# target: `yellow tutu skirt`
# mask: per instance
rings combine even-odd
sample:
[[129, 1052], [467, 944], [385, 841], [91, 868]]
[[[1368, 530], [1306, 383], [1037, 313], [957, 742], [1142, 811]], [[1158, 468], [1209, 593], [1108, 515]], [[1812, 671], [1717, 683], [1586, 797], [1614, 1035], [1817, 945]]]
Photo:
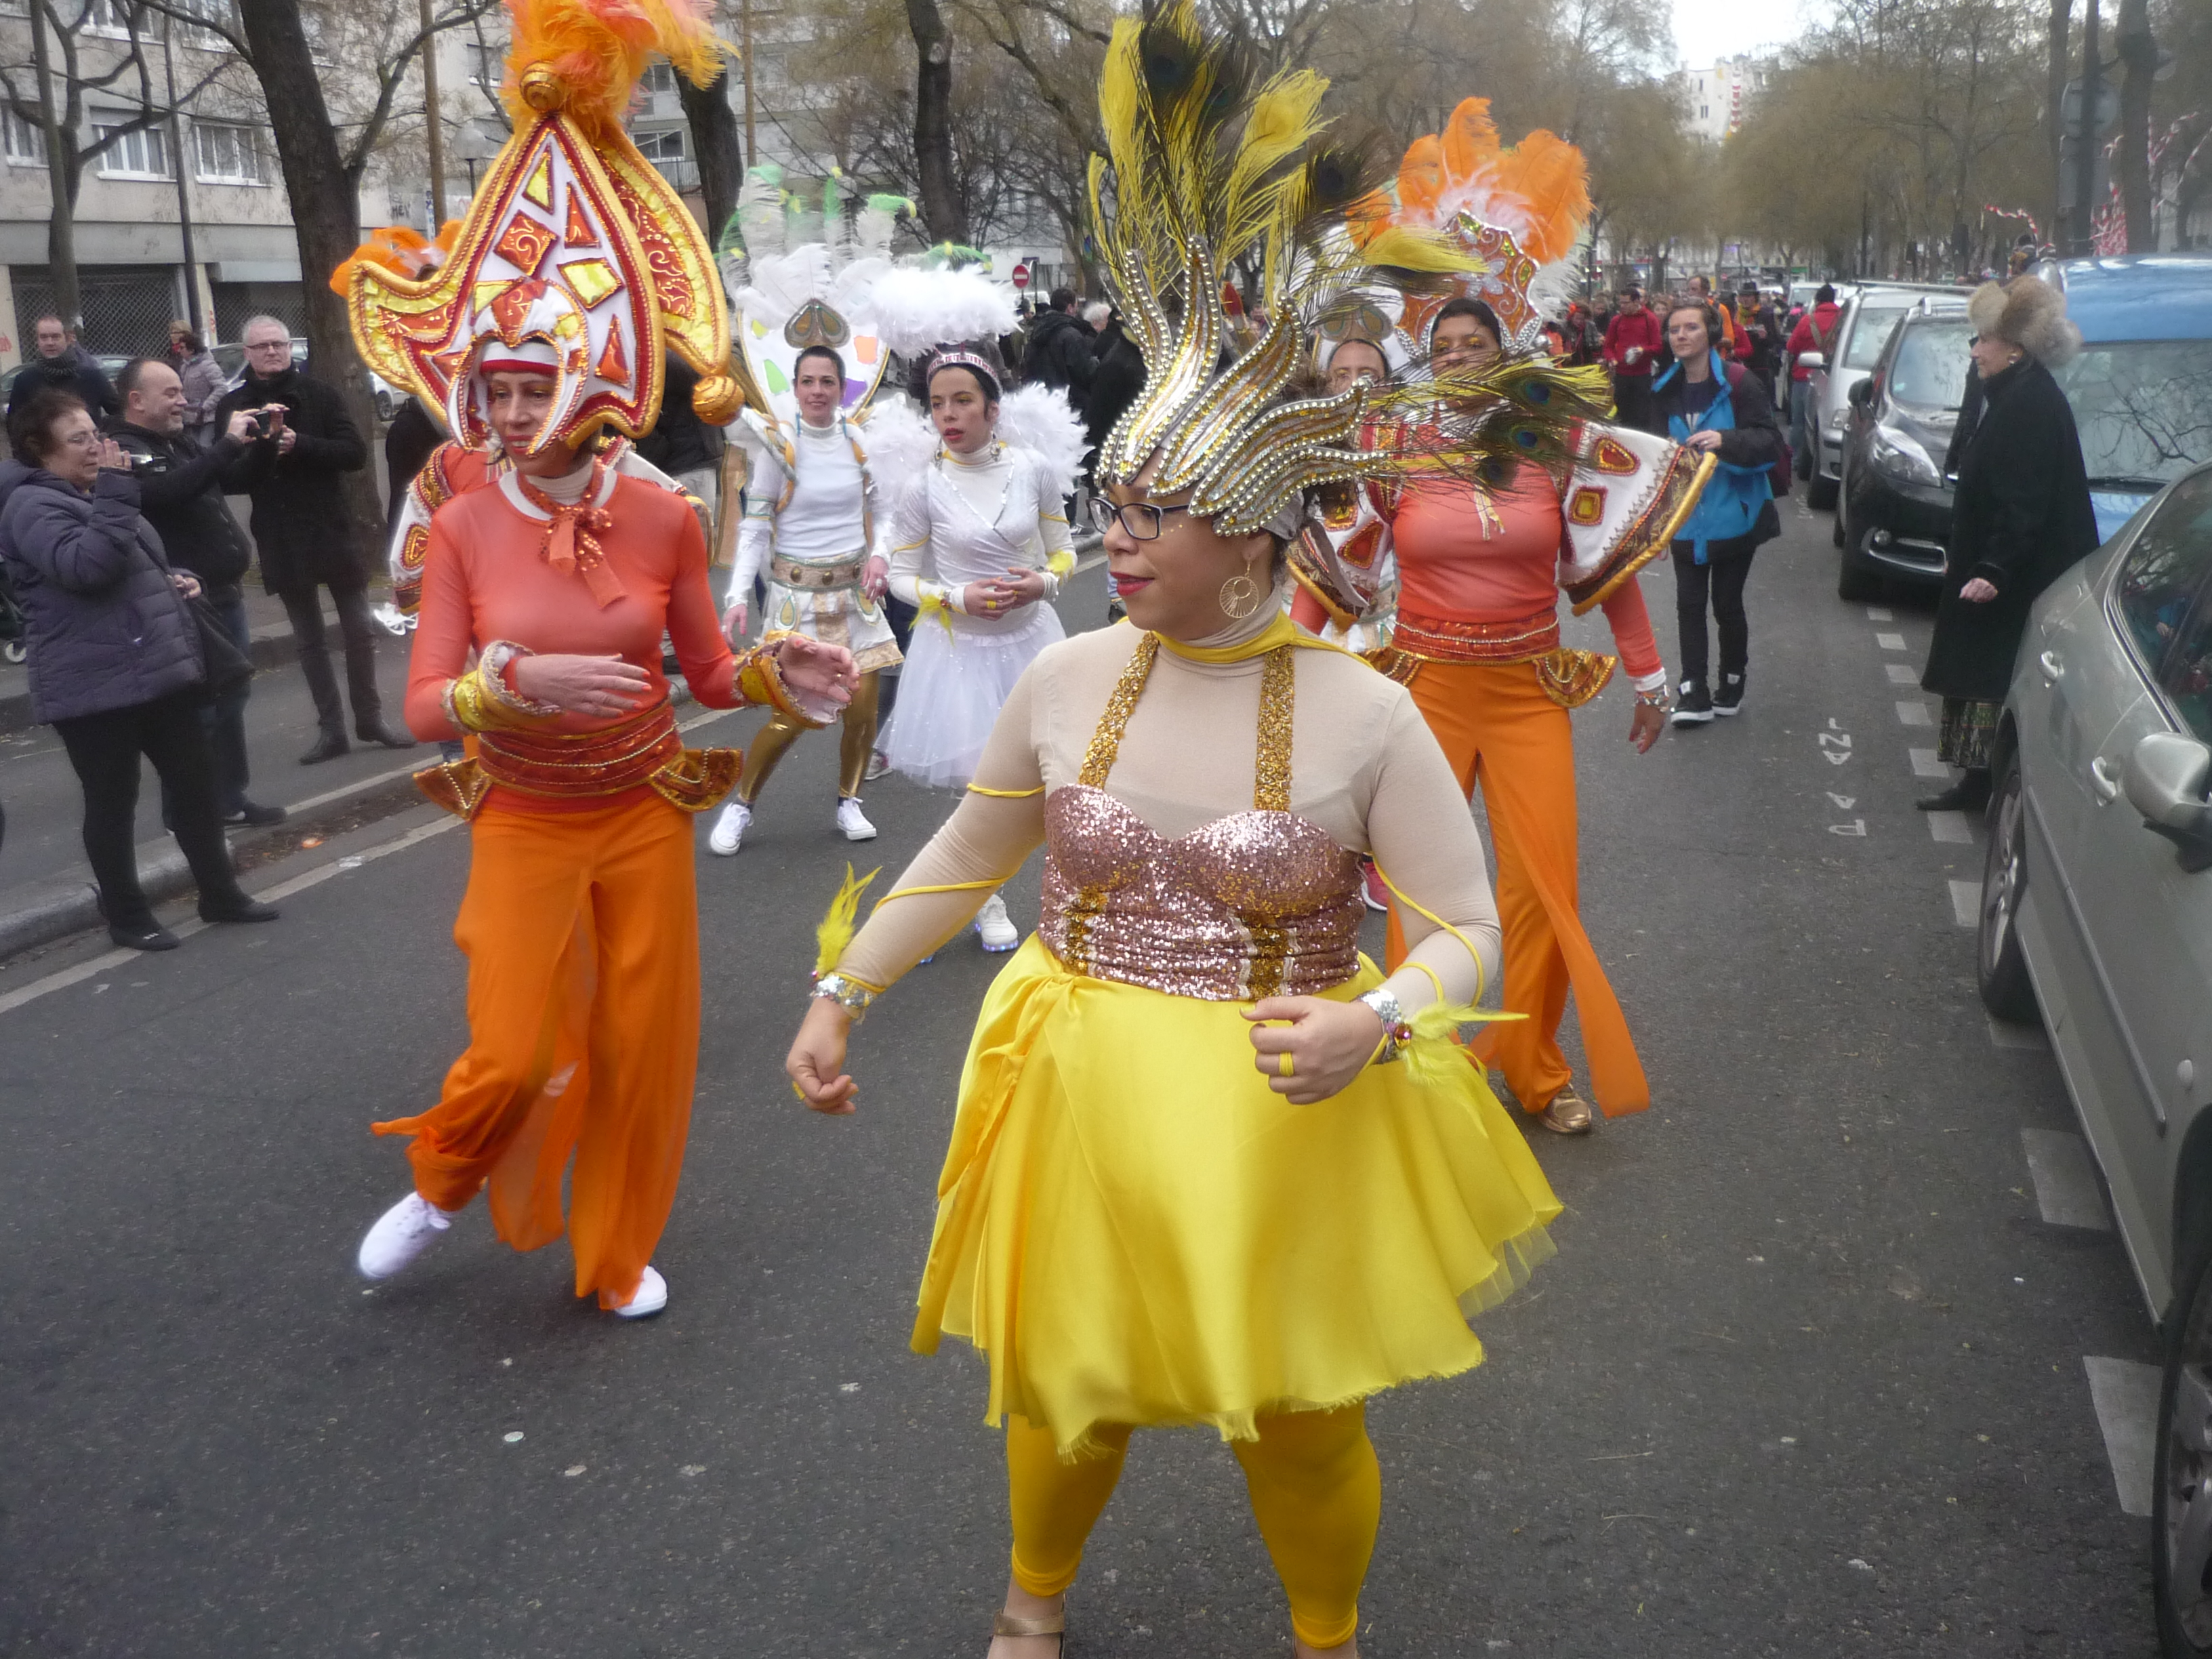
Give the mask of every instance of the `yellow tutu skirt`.
[[[1407, 1380], [1465, 1372], [1484, 1357], [1466, 1317], [1506, 1297], [1553, 1249], [1544, 1227], [1561, 1208], [1522, 1136], [1473, 1065], [1436, 1067], [1449, 1081], [1424, 1084], [1403, 1063], [1370, 1066], [1337, 1097], [1308, 1106], [1288, 1104], [1255, 1069], [1243, 1008], [1071, 974], [1032, 936], [994, 981], [966, 1064], [913, 1342], [928, 1353], [945, 1333], [969, 1340], [990, 1364], [989, 1423], [1012, 1412], [1051, 1431], [1064, 1453], [1081, 1451], [1097, 1424], [1210, 1424], [1226, 1438], [1253, 1438], [1258, 1413], [1342, 1406]], [[1364, 957], [1359, 975], [1328, 995], [1349, 1000], [1382, 980]]]

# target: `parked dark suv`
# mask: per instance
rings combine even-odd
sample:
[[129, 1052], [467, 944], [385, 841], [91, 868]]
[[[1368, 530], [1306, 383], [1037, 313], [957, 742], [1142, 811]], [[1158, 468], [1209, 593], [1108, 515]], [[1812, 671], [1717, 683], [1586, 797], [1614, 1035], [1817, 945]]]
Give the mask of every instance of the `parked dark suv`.
[[1923, 300], [1899, 319], [1869, 378], [1851, 388], [1833, 535], [1840, 554], [1837, 591], [1845, 599], [1876, 599], [1887, 578], [1917, 584], [1940, 583], [1944, 570], [1954, 480], [1945, 473], [1945, 456], [1955, 428], [1970, 365], [1971, 326], [1960, 303], [1948, 298]]

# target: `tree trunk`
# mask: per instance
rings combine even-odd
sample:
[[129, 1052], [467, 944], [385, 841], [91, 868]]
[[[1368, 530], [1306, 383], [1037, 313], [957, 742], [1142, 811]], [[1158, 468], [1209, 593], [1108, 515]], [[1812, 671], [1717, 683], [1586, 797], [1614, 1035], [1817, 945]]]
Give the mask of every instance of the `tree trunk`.
[[2063, 93], [2069, 71], [2072, 0], [2051, 0], [2048, 6], [2045, 131], [2049, 176], [2049, 191], [2042, 226], [2044, 238], [2056, 246], [2064, 246], [2058, 228], [2069, 204], [2061, 200], [2060, 167], [2064, 125], [2063, 112]]
[[967, 215], [957, 188], [952, 154], [951, 110], [952, 87], [951, 32], [935, 0], [905, 0], [908, 20], [917, 50], [918, 70], [914, 137], [921, 216], [933, 242], [967, 243], [969, 234]]
[[[341, 389], [356, 426], [374, 446], [377, 428], [366, 376], [351, 340], [344, 301], [329, 288], [328, 276], [361, 242], [357, 179], [345, 168], [295, 0], [237, 0], [240, 26], [266, 105], [289, 203], [301, 263], [309, 360], [316, 378]], [[372, 465], [343, 476], [349, 508], [364, 549], [382, 550], [385, 522]], [[380, 568], [381, 559], [370, 559], [368, 568]]]
[[736, 116], [730, 105], [727, 63], [708, 87], [697, 88], [680, 72], [675, 77], [677, 90], [687, 118], [698, 165], [707, 235], [711, 244], [718, 240], [735, 207], [743, 179], [745, 158]]
[[2157, 66], [2157, 49], [2148, 15], [2147, 0], [2120, 0], [2115, 27], [2115, 48], [2125, 70], [2119, 97], [2119, 134], [2117, 152], [2119, 185], [2126, 221], [2127, 250], [2131, 253], [2154, 251], [2156, 244], [2149, 173], [2149, 153], [2152, 82]]
[[74, 182], [71, 177], [74, 135], [64, 131], [57, 112], [45, 27], [46, 21], [45, 0], [33, 0], [30, 13], [35, 71], [38, 76], [41, 131], [46, 149], [50, 198], [48, 270], [55, 309], [67, 327], [74, 331], [82, 325], [80, 289], [74, 241]]

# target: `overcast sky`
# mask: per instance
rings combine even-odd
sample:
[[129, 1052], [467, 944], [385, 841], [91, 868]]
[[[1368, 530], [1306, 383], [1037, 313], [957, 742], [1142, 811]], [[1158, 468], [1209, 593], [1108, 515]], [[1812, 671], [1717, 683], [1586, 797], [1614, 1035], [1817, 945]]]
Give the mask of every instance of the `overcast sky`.
[[1772, 48], [1797, 35], [1805, 23], [1824, 10], [1817, 0], [1672, 0], [1673, 28], [1678, 57], [1694, 68], [1710, 66], [1717, 58]]

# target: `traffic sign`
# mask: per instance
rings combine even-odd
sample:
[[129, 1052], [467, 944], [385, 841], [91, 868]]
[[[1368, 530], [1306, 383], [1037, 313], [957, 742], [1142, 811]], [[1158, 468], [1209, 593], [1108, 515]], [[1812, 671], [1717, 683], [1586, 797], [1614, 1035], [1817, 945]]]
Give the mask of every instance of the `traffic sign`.
[[1012, 282], [1018, 292], [1025, 290], [1032, 280], [1030, 263], [1026, 260], [1018, 261], [1012, 274]]

